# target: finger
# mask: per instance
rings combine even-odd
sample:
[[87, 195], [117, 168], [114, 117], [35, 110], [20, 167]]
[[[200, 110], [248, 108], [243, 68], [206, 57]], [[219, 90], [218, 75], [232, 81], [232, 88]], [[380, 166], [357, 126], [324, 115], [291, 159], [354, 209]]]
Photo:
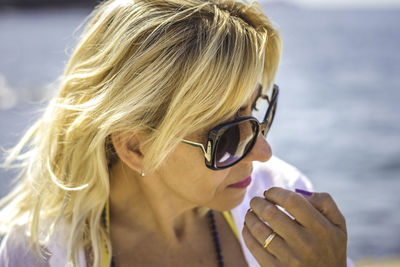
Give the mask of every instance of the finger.
[[303, 236], [303, 227], [287, 215], [272, 203], [265, 199], [256, 197], [250, 201], [250, 206], [255, 214], [263, 220], [267, 222], [273, 230], [277, 233], [284, 239], [288, 241], [293, 241], [297, 244], [302, 244], [299, 239]]
[[333, 199], [330, 194], [324, 192], [322, 193], [313, 192], [310, 197], [306, 195], [305, 198], [319, 211], [333, 224], [337, 226], [345, 232], [347, 232], [346, 227], [346, 223], [345, 219], [343, 215], [340, 211], [338, 207]]
[[274, 231], [269, 227], [262, 221], [252, 212], [247, 212], [245, 219], [245, 223], [250, 233], [258, 242], [262, 247], [268, 251], [277, 258], [282, 263], [288, 264], [288, 259], [294, 258], [293, 254], [287, 243], [276, 233], [272, 240], [266, 245], [265, 243], [267, 239], [274, 233]]
[[252, 212], [247, 212], [245, 216], [245, 223], [246, 225], [249, 229], [251, 233], [259, 243], [259, 244], [263, 245], [266, 238], [273, 233], [273, 230], [269, 227], [262, 221]]
[[303, 226], [308, 228], [312, 228], [321, 223], [324, 227], [328, 227], [331, 224], [327, 218], [323, 215], [302, 195], [282, 188], [276, 187], [272, 187], [264, 192], [265, 198], [271, 202], [280, 206], [283, 208], [296, 219], [297, 222]]
[[242, 231], [242, 233], [243, 239], [250, 252], [251, 252], [254, 257], [262, 267], [276, 267], [280, 266], [277, 258], [264, 249], [251, 233], [249, 229], [245, 224]]

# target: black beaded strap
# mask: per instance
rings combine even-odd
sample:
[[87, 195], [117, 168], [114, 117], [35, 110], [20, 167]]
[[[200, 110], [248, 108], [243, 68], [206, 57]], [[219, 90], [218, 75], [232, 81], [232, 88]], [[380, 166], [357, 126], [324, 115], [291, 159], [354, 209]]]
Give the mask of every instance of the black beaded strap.
[[223, 267], [224, 265], [222, 254], [222, 251], [219, 238], [217, 229], [215, 221], [214, 214], [213, 210], [210, 210], [209, 213], [210, 222], [210, 226], [216, 251], [218, 264], [219, 267]]

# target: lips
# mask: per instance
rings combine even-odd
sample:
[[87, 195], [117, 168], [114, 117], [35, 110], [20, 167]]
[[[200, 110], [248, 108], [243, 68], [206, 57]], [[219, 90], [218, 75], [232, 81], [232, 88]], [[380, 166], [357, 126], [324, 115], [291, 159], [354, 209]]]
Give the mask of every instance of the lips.
[[245, 188], [250, 184], [252, 180], [251, 176], [248, 177], [241, 181], [240, 182], [229, 185], [228, 187], [235, 188]]

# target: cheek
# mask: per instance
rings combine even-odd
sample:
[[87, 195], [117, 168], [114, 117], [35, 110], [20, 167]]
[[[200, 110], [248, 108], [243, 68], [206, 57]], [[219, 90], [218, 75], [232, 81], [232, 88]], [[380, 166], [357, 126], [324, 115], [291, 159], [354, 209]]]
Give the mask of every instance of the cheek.
[[164, 182], [169, 188], [182, 197], [197, 203], [205, 203], [210, 201], [221, 191], [226, 187], [226, 179], [229, 173], [229, 170], [214, 171], [207, 168], [204, 162], [204, 157], [200, 151], [198, 151], [193, 147], [180, 145], [167, 159], [165, 162], [164, 169], [160, 174]]

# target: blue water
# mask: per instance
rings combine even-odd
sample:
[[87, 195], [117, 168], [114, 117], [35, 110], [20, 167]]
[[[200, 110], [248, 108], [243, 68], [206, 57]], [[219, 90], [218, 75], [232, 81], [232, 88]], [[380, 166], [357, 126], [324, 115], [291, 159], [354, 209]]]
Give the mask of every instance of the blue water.
[[[349, 255], [355, 259], [365, 256], [386, 256], [400, 253], [400, 52], [400, 10], [310, 10], [284, 6], [270, 6], [263, 9], [276, 22], [283, 36], [284, 50], [277, 81], [281, 88], [278, 113], [269, 137], [274, 153], [298, 167], [313, 181], [316, 190], [330, 192], [346, 217], [349, 234]], [[73, 32], [87, 14], [89, 10], [42, 10], [38, 11], [9, 11], [0, 13], [0, 145], [10, 147], [38, 114], [33, 111], [42, 106], [36, 103], [54, 93], [47, 85], [59, 76], [67, 59], [68, 47], [73, 45]], [[0, 172], [0, 195], [4, 195], [9, 188], [10, 173]]]

